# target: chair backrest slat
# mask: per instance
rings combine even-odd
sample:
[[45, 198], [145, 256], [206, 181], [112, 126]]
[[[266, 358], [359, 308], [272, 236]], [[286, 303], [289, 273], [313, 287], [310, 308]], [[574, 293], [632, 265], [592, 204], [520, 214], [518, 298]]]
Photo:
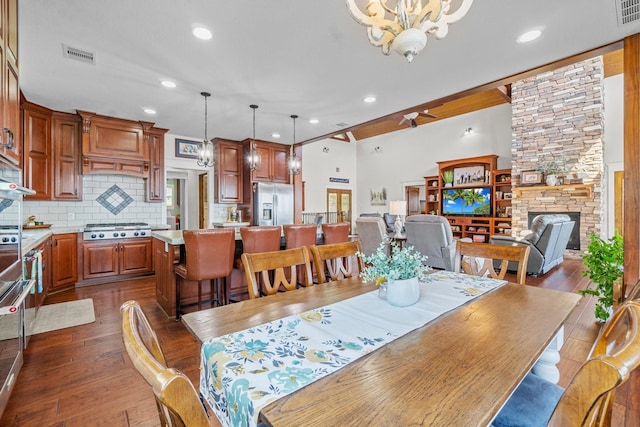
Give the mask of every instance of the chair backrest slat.
[[362, 253], [362, 248], [360, 242], [356, 240], [348, 242], [325, 245], [311, 246], [310, 250], [312, 254], [317, 274], [318, 283], [325, 283], [328, 279], [333, 281], [351, 277], [357, 277], [363, 269], [363, 260], [355, 254]]
[[[296, 248], [276, 251], [255, 253], [251, 254], [247, 253], [242, 253], [242, 261], [246, 275], [249, 294], [250, 299], [259, 297], [263, 294], [272, 295], [281, 290], [287, 291], [296, 289], [298, 284], [298, 266], [302, 266], [302, 286], [312, 286], [312, 277], [309, 254], [306, 247]], [[258, 275], [262, 279], [258, 282]]]

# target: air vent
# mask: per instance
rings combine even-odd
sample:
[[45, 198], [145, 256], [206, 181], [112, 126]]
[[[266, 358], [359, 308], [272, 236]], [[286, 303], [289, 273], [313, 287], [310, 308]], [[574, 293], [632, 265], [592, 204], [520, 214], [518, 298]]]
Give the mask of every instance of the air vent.
[[335, 125], [338, 127], [345, 127], [350, 126], [346, 123], [342, 122], [338, 123]]
[[94, 53], [65, 45], [63, 44], [63, 57], [74, 59], [83, 62], [91, 64], [95, 64], [95, 60]]
[[615, 0], [616, 4], [618, 24], [620, 26], [640, 20], [640, 0]]

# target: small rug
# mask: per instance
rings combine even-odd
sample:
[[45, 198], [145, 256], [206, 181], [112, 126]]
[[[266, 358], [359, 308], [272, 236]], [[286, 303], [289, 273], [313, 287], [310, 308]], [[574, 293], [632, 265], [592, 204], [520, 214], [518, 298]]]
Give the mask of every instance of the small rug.
[[91, 298], [42, 306], [38, 309], [33, 331], [27, 334], [32, 335], [51, 331], [80, 325], [94, 322], [95, 318], [93, 302]]

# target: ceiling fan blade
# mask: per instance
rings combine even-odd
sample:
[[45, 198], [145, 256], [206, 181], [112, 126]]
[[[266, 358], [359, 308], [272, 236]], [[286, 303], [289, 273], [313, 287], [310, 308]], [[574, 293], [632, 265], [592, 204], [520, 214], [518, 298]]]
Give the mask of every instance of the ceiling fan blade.
[[405, 123], [405, 122], [410, 119], [408, 119], [405, 117], [403, 117], [399, 122], [398, 124], [401, 125]]
[[428, 112], [428, 110], [424, 110], [424, 112], [420, 112], [417, 114], [423, 117], [432, 118], [436, 118], [438, 117]]

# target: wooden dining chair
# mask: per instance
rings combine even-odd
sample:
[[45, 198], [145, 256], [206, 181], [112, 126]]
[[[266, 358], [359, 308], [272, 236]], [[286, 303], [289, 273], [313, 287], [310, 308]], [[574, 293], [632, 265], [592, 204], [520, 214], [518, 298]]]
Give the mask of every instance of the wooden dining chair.
[[[504, 279], [508, 269], [508, 265], [510, 261], [518, 263], [516, 281], [520, 284], [525, 284], [527, 263], [530, 250], [528, 246], [505, 246], [486, 243], [475, 243], [471, 242], [457, 241], [456, 246], [456, 252], [454, 260], [454, 271], [479, 276], [489, 275], [493, 278]], [[494, 261], [500, 262], [498, 273], [494, 267]]]
[[618, 308], [600, 332], [591, 355], [587, 361], [582, 365], [565, 390], [560, 387], [533, 374], [528, 374], [493, 421], [491, 425], [498, 427], [519, 425], [564, 426], [610, 426], [614, 392], [640, 364], [640, 301], [627, 301]]
[[161, 425], [170, 427], [187, 426], [202, 427], [211, 425], [206, 409], [199, 399], [198, 393], [189, 379], [180, 371], [167, 367], [166, 361], [157, 338], [138, 302], [131, 300], [121, 304], [122, 322], [122, 337], [125, 348], [133, 365], [151, 387], [155, 397]]
[[363, 260], [357, 254], [362, 252], [362, 248], [360, 242], [356, 240], [343, 243], [339, 243], [326, 245], [315, 245], [310, 247], [314, 264], [316, 267], [318, 283], [325, 283], [328, 279], [332, 281], [338, 280], [350, 277], [357, 277], [363, 269]]
[[[313, 286], [309, 254], [306, 247], [298, 248], [267, 252], [253, 253], [242, 253], [242, 261], [246, 275], [249, 294], [251, 299], [266, 295], [273, 295], [281, 290], [286, 291], [295, 290], [299, 282], [304, 286]], [[304, 277], [298, 278], [298, 266], [302, 267]]]

